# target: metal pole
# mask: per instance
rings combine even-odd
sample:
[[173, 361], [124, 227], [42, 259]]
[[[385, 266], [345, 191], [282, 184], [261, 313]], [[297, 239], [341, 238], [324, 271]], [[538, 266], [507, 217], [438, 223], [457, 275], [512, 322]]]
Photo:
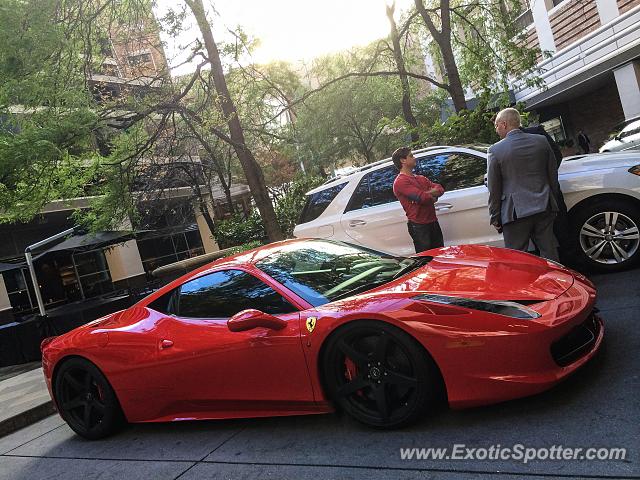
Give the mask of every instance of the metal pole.
[[36, 275], [35, 269], [33, 263], [32, 256], [30, 250], [25, 252], [26, 261], [27, 265], [28, 265], [32, 281], [37, 302], [40, 315], [45, 316], [46, 314], [43, 301], [40, 290]]
[[34, 266], [31, 251], [34, 249], [64, 237], [75, 232], [75, 227], [74, 227], [38, 242], [29, 246], [25, 250], [25, 256], [27, 265], [28, 265], [38, 305], [40, 315], [45, 317], [46, 313]]

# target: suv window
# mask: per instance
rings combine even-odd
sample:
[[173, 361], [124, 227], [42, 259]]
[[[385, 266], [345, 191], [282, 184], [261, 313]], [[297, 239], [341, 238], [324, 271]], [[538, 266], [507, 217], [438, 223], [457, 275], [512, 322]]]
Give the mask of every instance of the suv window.
[[620, 138], [624, 138], [640, 132], [640, 120], [630, 123], [620, 132], [619, 137]]
[[229, 270], [212, 273], [190, 281], [164, 295], [148, 306], [163, 313], [168, 313], [190, 318], [228, 318], [247, 308], [255, 308], [269, 314], [280, 314], [292, 312], [296, 310], [286, 299], [262, 281], [252, 275], [240, 270]]
[[316, 219], [320, 216], [342, 189], [346, 186], [348, 182], [346, 182], [333, 186], [307, 196], [306, 202], [300, 217], [299, 224], [306, 223]]
[[359, 184], [346, 207], [345, 212], [381, 205], [397, 201], [397, 199], [393, 193], [393, 183], [398, 174], [398, 170], [393, 165], [367, 173], [362, 179]]
[[416, 169], [416, 173], [425, 176], [434, 182], [441, 184], [446, 191], [456, 190], [466, 188], [483, 185], [485, 175], [487, 171], [487, 164], [484, 158], [469, 154], [460, 152], [454, 152], [424, 157], [417, 160]]

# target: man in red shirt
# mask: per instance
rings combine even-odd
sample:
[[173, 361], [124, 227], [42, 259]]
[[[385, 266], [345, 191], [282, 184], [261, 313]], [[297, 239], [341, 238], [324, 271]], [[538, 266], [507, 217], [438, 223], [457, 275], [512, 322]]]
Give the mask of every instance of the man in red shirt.
[[443, 235], [436, 216], [434, 204], [441, 195], [445, 194], [442, 186], [433, 182], [421, 175], [414, 175], [413, 170], [416, 165], [416, 160], [409, 147], [402, 147], [393, 152], [392, 159], [393, 163], [400, 172], [394, 181], [393, 192], [400, 202], [408, 218], [408, 231], [414, 243], [416, 254], [429, 249], [444, 246]]

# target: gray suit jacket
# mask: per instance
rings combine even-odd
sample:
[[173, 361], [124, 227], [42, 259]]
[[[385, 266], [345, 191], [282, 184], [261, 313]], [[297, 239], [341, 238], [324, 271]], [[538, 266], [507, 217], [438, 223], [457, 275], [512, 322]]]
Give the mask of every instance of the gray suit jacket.
[[505, 138], [490, 147], [488, 151], [488, 161], [487, 184], [489, 191], [489, 203], [490, 223], [496, 225], [504, 225], [517, 219], [534, 215], [546, 211], [550, 205], [552, 211], [558, 211], [557, 199], [560, 193], [557, 164], [554, 154], [544, 136], [525, 133], [519, 130], [511, 130]]

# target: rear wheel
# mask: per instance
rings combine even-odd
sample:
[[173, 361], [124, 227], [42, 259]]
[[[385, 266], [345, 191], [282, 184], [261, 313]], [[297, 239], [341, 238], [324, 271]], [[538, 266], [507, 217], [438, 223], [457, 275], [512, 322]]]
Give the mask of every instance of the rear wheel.
[[323, 358], [323, 377], [329, 397], [351, 416], [366, 425], [382, 428], [394, 428], [409, 424], [427, 412], [442, 389], [439, 372], [433, 361], [408, 334], [389, 324], [373, 321], [357, 321], [345, 325], [329, 339]]
[[635, 266], [640, 262], [640, 211], [628, 202], [618, 199], [605, 199], [587, 206], [578, 211], [573, 220], [573, 234], [574, 240], [577, 244], [577, 253], [581, 262], [590, 269], [602, 272], [612, 272]]
[[117, 431], [125, 422], [119, 403], [114, 392], [106, 378], [95, 365], [88, 361], [80, 358], [73, 358], [64, 362], [57, 373], [54, 382], [54, 392], [59, 411], [62, 417], [77, 434], [91, 440], [103, 438]]

